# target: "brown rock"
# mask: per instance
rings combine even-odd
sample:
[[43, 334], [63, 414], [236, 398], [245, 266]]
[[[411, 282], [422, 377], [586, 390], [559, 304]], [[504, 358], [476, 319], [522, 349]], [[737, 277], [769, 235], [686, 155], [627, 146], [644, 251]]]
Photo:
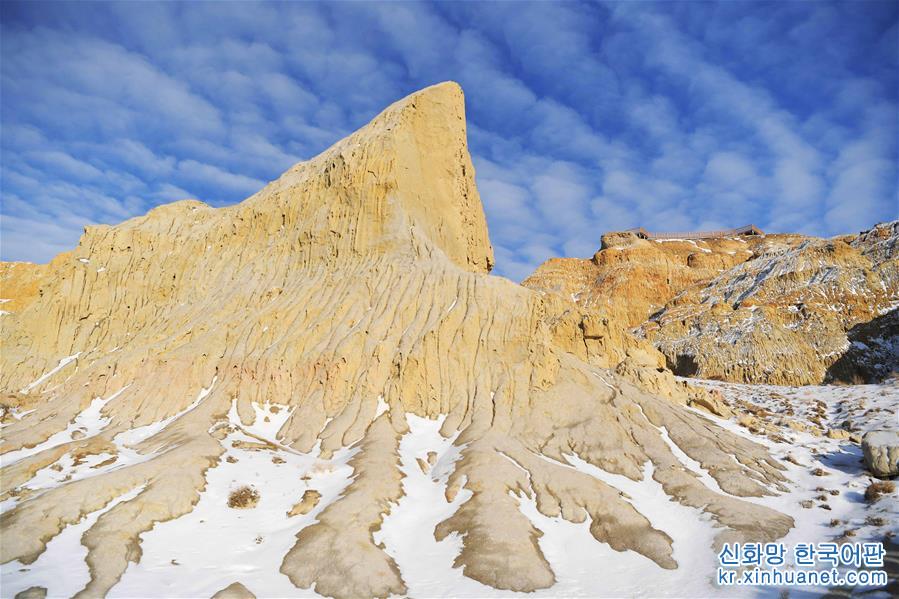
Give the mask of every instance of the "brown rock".
[[307, 489], [304, 493], [300, 501], [295, 504], [287, 513], [288, 517], [292, 517], [298, 515], [303, 515], [308, 513], [314, 509], [318, 503], [321, 497], [319, 490]]
[[256, 596], [250, 591], [240, 582], [235, 582], [230, 585], [220, 590], [213, 595], [211, 599], [256, 599]]
[[551, 259], [539, 267], [522, 285], [573, 300], [591, 318], [601, 318], [605, 329], [597, 338], [618, 340], [636, 326], [638, 337], [654, 343], [676, 374], [741, 382], [795, 385], [820, 383], [826, 379], [843, 380], [874, 379], [898, 368], [889, 340], [899, 335], [899, 310], [890, 308], [899, 291], [899, 220], [860, 233], [831, 240], [784, 234], [701, 240], [643, 240], [630, 233], [607, 234], [593, 260]]

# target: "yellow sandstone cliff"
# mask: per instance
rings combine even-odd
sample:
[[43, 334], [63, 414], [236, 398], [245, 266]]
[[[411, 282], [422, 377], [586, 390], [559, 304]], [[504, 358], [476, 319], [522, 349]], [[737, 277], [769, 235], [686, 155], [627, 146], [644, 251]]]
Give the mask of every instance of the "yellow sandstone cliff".
[[[353, 446], [351, 483], [302, 529], [279, 567], [294, 584], [333, 597], [385, 596], [406, 592], [403, 574], [373, 534], [404, 494], [397, 447], [408, 430], [406, 413], [437, 420], [460, 452], [446, 484], [446, 501], [464, 498], [456, 511], [433, 530], [408, 531], [441, 539], [457, 531], [463, 547], [455, 562], [467, 576], [496, 588], [528, 591], [551, 586], [556, 578], [537, 541], [542, 532], [519, 510], [519, 501], [532, 497], [541, 513], [575, 522], [588, 521], [595, 541], [643, 554], [662, 568], [676, 568], [669, 535], [657, 528], [613, 487], [569, 465], [571, 455], [608, 472], [639, 480], [648, 472], [672, 499], [709, 515], [720, 529], [716, 543], [741, 539], [771, 541], [788, 533], [793, 519], [742, 498], [783, 490], [782, 468], [762, 447], [721, 429], [695, 412], [640, 388], [615, 371], [597, 332], [604, 329], [564, 297], [537, 292], [488, 274], [493, 257], [467, 146], [463, 94], [458, 85], [444, 82], [394, 103], [365, 127], [313, 159], [300, 163], [239, 205], [215, 210], [197, 201], [176, 202], [119, 225], [88, 227], [76, 250], [34, 270], [38, 292], [19, 280], [16, 309], [3, 316], [0, 388], [10, 405], [34, 408], [7, 419], [2, 430], [0, 498], [13, 504], [0, 518], [1, 561], [32, 562], [64, 527], [107, 507], [83, 537], [91, 578], [80, 596], [104, 596], [130, 564], [141, 559], [141, 533], [190, 512], [206, 488], [206, 471], [220, 463], [226, 431], [255, 421], [253, 402], [283, 405], [291, 412], [272, 443], [326, 461], [338, 449]], [[46, 490], [31, 490], [30, 478], [67, 455], [103, 457], [90, 474]], [[668, 439], [713, 475], [720, 489], [710, 489], [674, 453]], [[304, 472], [296, 472], [297, 502], [304, 496]]]

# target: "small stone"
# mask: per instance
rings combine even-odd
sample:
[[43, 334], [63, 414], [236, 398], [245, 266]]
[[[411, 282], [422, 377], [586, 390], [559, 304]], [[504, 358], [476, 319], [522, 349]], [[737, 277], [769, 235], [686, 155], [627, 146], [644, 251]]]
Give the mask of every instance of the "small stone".
[[300, 501], [293, 506], [290, 511], [287, 512], [288, 517], [306, 514], [316, 507], [321, 497], [321, 493], [319, 491], [312, 489], [308, 489], [304, 493]]

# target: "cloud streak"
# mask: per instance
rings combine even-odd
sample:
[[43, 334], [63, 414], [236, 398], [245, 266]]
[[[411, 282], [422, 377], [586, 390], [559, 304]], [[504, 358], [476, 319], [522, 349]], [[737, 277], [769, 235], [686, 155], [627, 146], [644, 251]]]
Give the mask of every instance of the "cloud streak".
[[500, 274], [519, 280], [552, 255], [590, 256], [604, 231], [637, 226], [658, 229], [728, 227], [752, 222], [765, 229], [832, 235], [869, 227], [877, 221], [897, 218], [897, 150], [899, 7], [891, 2], [868, 2], [863, 12], [840, 3], [606, 3], [446, 3], [88, 4], [7, 2], [0, 5], [0, 85], [4, 101], [0, 110], [0, 255], [5, 259], [44, 261], [76, 244], [83, 224], [119, 222], [165, 202], [194, 196], [215, 206], [238, 202], [300, 160], [311, 157], [367, 121], [387, 104], [421, 87], [450, 78], [459, 81], [467, 93], [470, 143]]

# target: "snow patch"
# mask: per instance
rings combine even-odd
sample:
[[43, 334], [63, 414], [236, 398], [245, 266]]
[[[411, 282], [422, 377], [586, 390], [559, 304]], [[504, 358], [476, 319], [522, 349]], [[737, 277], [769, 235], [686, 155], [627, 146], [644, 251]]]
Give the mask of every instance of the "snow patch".
[[380, 416], [389, 410], [389, 405], [385, 401], [383, 395], [379, 395], [377, 399], [378, 403], [375, 418]]
[[163, 430], [169, 425], [197, 407], [208, 395], [211, 391], [216, 381], [215, 376], [209, 388], [202, 388], [197, 397], [187, 408], [163, 420], [119, 433], [113, 440], [116, 445], [127, 447], [131, 447], [140, 443], [154, 436]]
[[12, 561], [0, 566], [0, 578], [3, 582], [3, 597], [11, 597], [33, 586], [46, 587], [48, 597], [71, 597], [83, 589], [90, 580], [89, 570], [85, 561], [88, 551], [81, 543], [82, 536], [96, 523], [100, 516], [112, 509], [118, 504], [132, 500], [144, 490], [145, 485], [124, 494], [110, 502], [102, 509], [89, 514], [79, 522], [64, 528], [62, 532], [47, 543], [46, 549], [34, 563], [25, 565], [18, 561]]
[[58, 372], [63, 368], [80, 356], [82, 352], [78, 352], [70, 356], [61, 359], [56, 367], [44, 374], [33, 382], [27, 385], [18, 392], [25, 394], [29, 393], [33, 389]]
[[0, 455], [0, 466], [5, 467], [15, 463], [25, 458], [60, 445], [73, 441], [76, 431], [83, 435], [82, 439], [91, 438], [103, 430], [110, 420], [102, 416], [102, 410], [105, 405], [120, 395], [128, 387], [127, 385], [107, 398], [95, 398], [87, 408], [76, 416], [66, 429], [53, 434], [43, 442], [31, 448], [25, 447]]
[[[446, 416], [442, 415], [435, 421], [410, 414], [406, 415], [410, 431], [400, 441], [400, 468], [404, 476], [402, 483], [404, 495], [385, 518], [379, 531], [372, 534], [376, 543], [384, 543], [385, 551], [397, 562], [410, 597], [471, 597], [504, 596], [501, 592], [463, 576], [461, 569], [453, 567], [453, 561], [462, 549], [462, 540], [455, 532], [440, 542], [435, 541], [434, 530], [438, 524], [453, 514], [471, 495], [470, 491], [461, 488], [452, 502], [447, 502], [445, 495], [447, 480], [460, 456], [461, 448], [453, 445], [458, 433], [446, 439], [438, 433]], [[427, 462], [428, 452], [436, 452], [435, 464], [426, 474], [419, 465], [417, 459]]]
[[[359, 448], [342, 448], [329, 460], [319, 459], [317, 450], [306, 454], [281, 448], [254, 450], [231, 446], [235, 442], [258, 443], [258, 439], [245, 433], [233, 405], [229, 420], [231, 431], [222, 443], [226, 451], [218, 465], [207, 472], [207, 485], [194, 509], [182, 518], [158, 524], [150, 531], [141, 535], [142, 558], [139, 563], [130, 565], [119, 583], [110, 590], [109, 597], [207, 597], [238, 580], [260, 597], [319, 597], [312, 589], [297, 589], [279, 569], [284, 557], [296, 541], [295, 536], [301, 529], [314, 523], [319, 513], [339, 497], [352, 480], [353, 469], [347, 464]], [[230, 491], [242, 485], [252, 485], [260, 494], [259, 504], [253, 509], [232, 509], [227, 504]], [[318, 505], [308, 514], [288, 518], [287, 514], [307, 488], [316, 490], [322, 495]]]
[[[529, 595], [541, 597], [577, 596], [636, 597], [657, 596], [692, 597], [735, 596], [734, 589], [715, 587], [713, 576], [717, 557], [712, 547], [713, 539], [719, 530], [708, 515], [670, 500], [659, 483], [652, 479], [653, 466], [648, 460], [644, 466], [643, 481], [633, 481], [624, 476], [609, 473], [574, 455], [565, 455], [572, 467], [628, 494], [624, 498], [649, 520], [654, 528], [665, 532], [672, 538], [673, 557], [678, 563], [677, 570], [665, 570], [647, 558], [633, 551], [617, 552], [606, 544], [598, 542], [589, 531], [590, 519], [580, 524], [566, 521], [560, 517], [550, 518], [539, 513], [534, 499], [520, 498], [521, 510], [544, 535], [537, 542], [556, 575], [557, 583], [552, 587]], [[563, 463], [552, 461], [558, 466], [567, 467]]]

